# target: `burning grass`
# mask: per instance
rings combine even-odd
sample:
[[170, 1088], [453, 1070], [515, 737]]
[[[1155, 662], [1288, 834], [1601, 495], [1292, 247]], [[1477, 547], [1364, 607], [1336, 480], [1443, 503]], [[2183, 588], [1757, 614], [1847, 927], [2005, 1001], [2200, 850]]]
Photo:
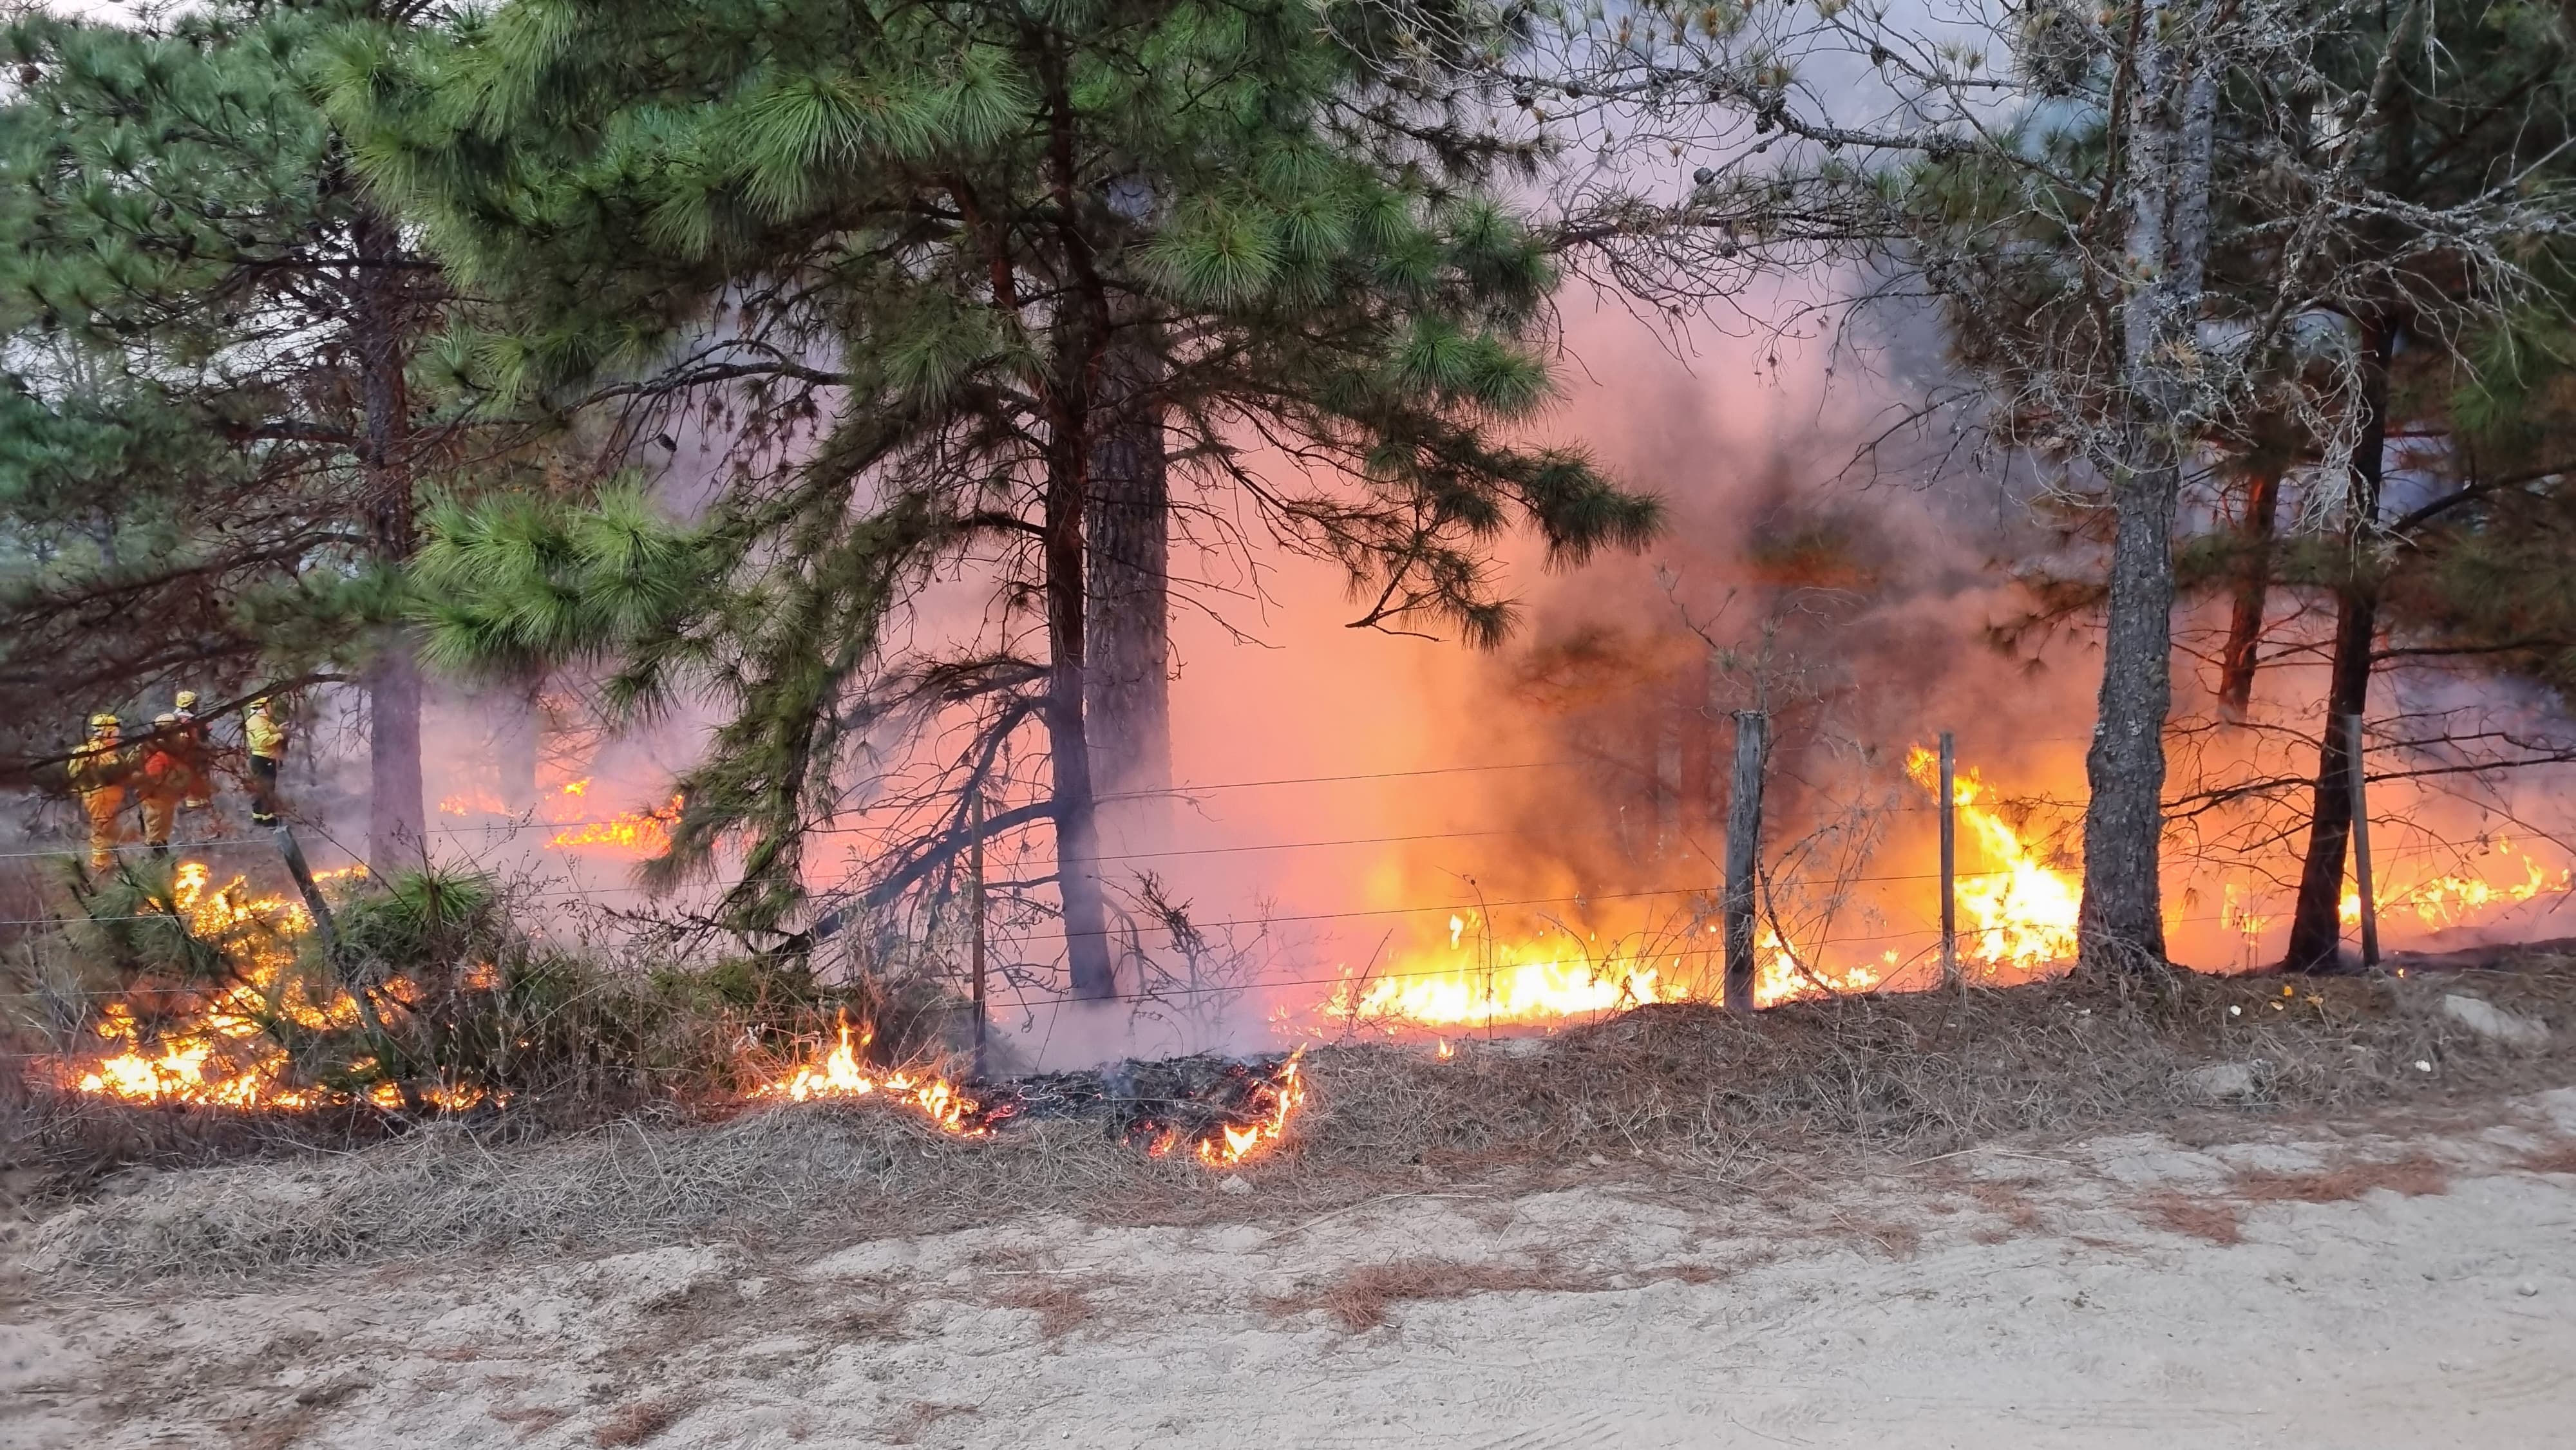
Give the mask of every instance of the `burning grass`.
[[[865, 1098], [750, 1110], [721, 1122], [612, 1123], [538, 1141], [507, 1142], [497, 1127], [435, 1122], [351, 1156], [223, 1167], [100, 1185], [32, 1230], [41, 1263], [115, 1277], [248, 1271], [490, 1248], [605, 1247], [708, 1232], [771, 1244], [914, 1234], [1056, 1210], [1131, 1224], [1317, 1215], [1442, 1176], [1453, 1184], [1534, 1187], [1607, 1178], [1671, 1183], [1695, 1196], [1787, 1185], [1801, 1159], [1913, 1161], [2008, 1137], [2039, 1142], [2117, 1127], [2184, 1126], [2195, 1115], [2345, 1110], [2523, 1091], [2576, 1081], [2576, 1051], [2562, 1030], [2537, 1054], [2489, 1043], [2439, 1012], [2441, 995], [2467, 988], [2507, 1009], [2562, 1025], [2576, 1014], [2576, 973], [2553, 956], [2465, 979], [2317, 980], [2285, 999], [2278, 980], [2185, 978], [2160, 989], [2067, 981], [2005, 990], [1795, 1004], [1746, 1021], [1694, 1006], [1654, 1006], [1530, 1045], [1463, 1041], [1450, 1059], [1392, 1046], [1318, 1047], [1302, 1060], [1306, 1110], [1285, 1122], [1275, 1151], [1238, 1169], [1252, 1192], [1227, 1192], [1193, 1155], [1140, 1152], [1113, 1120], [1033, 1117], [991, 1137], [964, 1138]], [[2432, 1190], [2434, 1169], [2396, 1165], [2274, 1187], [2275, 1196]], [[2260, 1060], [2267, 1089], [2260, 1104], [2212, 1102], [2196, 1070]]]

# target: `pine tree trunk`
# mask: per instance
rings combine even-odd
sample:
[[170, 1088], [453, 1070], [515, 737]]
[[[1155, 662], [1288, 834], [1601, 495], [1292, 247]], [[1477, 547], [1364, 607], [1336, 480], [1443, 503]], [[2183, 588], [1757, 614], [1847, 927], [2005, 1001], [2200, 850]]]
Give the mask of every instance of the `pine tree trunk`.
[[[370, 542], [379, 561], [390, 568], [408, 559], [416, 544], [414, 501], [405, 448], [410, 424], [405, 374], [407, 325], [399, 236], [391, 222], [363, 208], [354, 227], [356, 304], [353, 331], [360, 373], [363, 438], [361, 464], [368, 500]], [[421, 753], [421, 681], [412, 639], [398, 628], [383, 639], [364, 677], [369, 696], [370, 802], [367, 858], [379, 878], [425, 859], [424, 798]]]
[[1050, 653], [1048, 688], [1043, 710], [1053, 779], [1058, 874], [1071, 994], [1077, 998], [1098, 999], [1115, 995], [1105, 897], [1097, 864], [1100, 853], [1091, 757], [1085, 727], [1085, 611], [1083, 518], [1086, 468], [1078, 442], [1060, 447], [1050, 463], [1043, 546]]
[[[1094, 438], [1087, 500], [1086, 721], [1096, 789], [1102, 792], [1101, 832], [1122, 851], [1150, 851], [1168, 843], [1172, 778], [1169, 688], [1169, 497], [1163, 340], [1141, 297], [1112, 291], [1101, 299], [1110, 331], [1092, 407]], [[1102, 193], [1110, 214], [1142, 229], [1163, 205], [1160, 186], [1147, 174], [1111, 177]]]
[[2085, 876], [2079, 926], [2080, 965], [2091, 971], [2161, 969], [2165, 963], [2160, 896], [2161, 790], [2165, 774], [2162, 730], [2170, 708], [2171, 617], [2175, 594], [2171, 541], [2191, 405], [2191, 353], [2209, 241], [2209, 192], [2216, 91], [2212, 70], [2187, 52], [2191, 30], [2167, 0], [2147, 6], [2134, 61], [2136, 101], [2127, 134], [2126, 292], [2119, 311], [2127, 419], [2111, 481], [2114, 524], [2102, 683], [2087, 770], [2090, 792], [2084, 824]]
[[2277, 471], [2267, 468], [2250, 477], [2245, 513], [2241, 528], [2243, 562], [2222, 657], [2218, 705], [2223, 720], [2240, 723], [2245, 719], [2258, 663], [2258, 652], [2268, 605], [2268, 589], [2273, 564], [2272, 547], [2276, 530], [2280, 480]]
[[1152, 836], [1167, 807], [1172, 768], [1169, 699], [1168, 532], [1169, 499], [1163, 414], [1157, 398], [1159, 359], [1147, 346], [1113, 347], [1103, 371], [1085, 526], [1088, 579], [1086, 611], [1087, 727], [1096, 789], [1121, 798], [1102, 813], [1119, 835]]
[[2158, 460], [2150, 454], [2136, 473], [2115, 486], [2115, 526], [2104, 671], [2087, 769], [2090, 794], [2085, 823], [2080, 952], [2087, 967], [2153, 968], [2164, 962], [2159, 876], [2162, 786], [2166, 769], [2161, 730], [2170, 706], [2170, 618], [2175, 592], [2169, 543], [2178, 497], [2178, 464], [2169, 456]]
[[2349, 572], [2338, 594], [2337, 616], [2308, 841], [2284, 965], [2298, 972], [2333, 971], [2340, 963], [2340, 903], [2348, 842], [2352, 831], [2352, 759], [2342, 725], [2343, 717], [2366, 713], [2379, 601], [2377, 583], [2367, 561], [2383, 486], [2388, 414], [2389, 329], [2382, 323], [2366, 326], [2362, 358], [2365, 418], [2349, 464], [2351, 494], [2346, 529]]

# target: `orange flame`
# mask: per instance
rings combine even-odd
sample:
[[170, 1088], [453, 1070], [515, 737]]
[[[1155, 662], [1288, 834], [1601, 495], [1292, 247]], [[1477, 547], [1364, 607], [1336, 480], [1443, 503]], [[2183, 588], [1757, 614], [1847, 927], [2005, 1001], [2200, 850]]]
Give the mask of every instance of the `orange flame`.
[[[2498, 883], [2475, 876], [2454, 873], [2428, 878], [2407, 886], [2373, 883], [2377, 910], [2382, 920], [2398, 912], [2410, 912], [2427, 928], [2438, 929], [2459, 925], [2482, 911], [2528, 902], [2544, 893], [2567, 893], [2576, 874], [2564, 869], [2552, 874], [2537, 861], [2518, 851], [2508, 837], [2497, 837], [2490, 854], [2519, 860], [2524, 870], [2523, 880]], [[2338, 914], [2343, 925], [2357, 925], [2359, 918], [2359, 890], [2348, 886], [2341, 895]]]
[[[289, 1056], [268, 1032], [266, 1023], [282, 1018], [308, 1030], [354, 1030], [362, 1022], [355, 1001], [336, 986], [317, 998], [304, 978], [292, 972], [295, 939], [311, 928], [304, 904], [279, 897], [251, 897], [241, 876], [216, 889], [204, 862], [182, 862], [174, 871], [171, 905], [190, 936], [215, 946], [243, 967], [242, 979], [201, 994], [178, 1020], [147, 1026], [131, 1002], [110, 1002], [94, 1030], [111, 1051], [65, 1070], [62, 1084], [73, 1091], [139, 1104], [174, 1104], [299, 1111], [342, 1100], [331, 1093], [292, 1083]], [[441, 1107], [462, 1108], [481, 1100], [479, 1089], [421, 1088], [423, 1098]], [[401, 1089], [390, 1083], [372, 1087], [369, 1095], [382, 1106], [402, 1107]], [[362, 875], [365, 868], [354, 866], [315, 874], [320, 881]], [[406, 985], [398, 978], [387, 985], [399, 992]]]
[[1220, 1125], [1217, 1134], [1201, 1139], [1196, 1150], [1202, 1162], [1214, 1168], [1237, 1165], [1269, 1149], [1284, 1137], [1289, 1122], [1306, 1101], [1306, 1087], [1300, 1071], [1303, 1046], [1298, 1047], [1281, 1066], [1276, 1077], [1256, 1088], [1254, 1103], [1262, 1115], [1248, 1126]]
[[990, 1128], [972, 1119], [980, 1105], [937, 1074], [918, 1076], [902, 1070], [879, 1076], [863, 1067], [858, 1056], [873, 1039], [873, 1027], [863, 1027], [855, 1044], [845, 1012], [839, 1016], [837, 1042], [820, 1064], [799, 1065], [787, 1078], [756, 1090], [753, 1096], [785, 1098], [799, 1103], [819, 1098], [855, 1098], [879, 1096], [920, 1113], [941, 1131], [963, 1137], [989, 1136]]
[[685, 800], [681, 795], [674, 794], [666, 805], [646, 811], [628, 811], [604, 820], [584, 822], [556, 832], [547, 843], [550, 848], [575, 849], [604, 848], [641, 855], [661, 854], [670, 844], [669, 828], [678, 821]]
[[[1959, 946], [1962, 963], [1981, 966], [1991, 973], [2008, 969], [2025, 976], [2074, 956], [2077, 948], [2081, 884], [2073, 874], [2051, 869], [2011, 823], [1987, 804], [1991, 792], [1974, 770], [1959, 770], [1954, 778], [1954, 809], [1987, 863], [1986, 870], [1963, 873], [1954, 886], [1963, 924]], [[1908, 753], [1907, 774], [1917, 784], [1938, 795], [1938, 757], [1932, 750], [1917, 746]]]

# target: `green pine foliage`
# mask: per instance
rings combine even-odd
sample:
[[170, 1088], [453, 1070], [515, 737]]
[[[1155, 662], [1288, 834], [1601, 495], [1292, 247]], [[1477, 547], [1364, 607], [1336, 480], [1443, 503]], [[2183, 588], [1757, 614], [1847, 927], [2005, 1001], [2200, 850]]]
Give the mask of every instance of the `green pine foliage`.
[[[1232, 544], [1275, 541], [1340, 564], [1368, 626], [1441, 629], [1490, 646], [1514, 624], [1490, 556], [1508, 530], [1534, 527], [1558, 562], [1644, 541], [1659, 522], [1655, 501], [1618, 487], [1580, 454], [1519, 443], [1553, 395], [1543, 344], [1553, 273], [1540, 242], [1490, 183], [1526, 156], [1480, 139], [1456, 117], [1383, 91], [1296, 0], [889, 4], [516, 0], [418, 48], [352, 42], [336, 58], [331, 100], [367, 173], [465, 288], [496, 300], [509, 325], [445, 337], [439, 359], [491, 409], [616, 410], [619, 466], [644, 463], [684, 425], [730, 429], [734, 464], [687, 524], [662, 520], [623, 484], [586, 509], [498, 501], [439, 513], [418, 576], [433, 657], [451, 668], [584, 659], [609, 672], [611, 701], [636, 709], [713, 694], [725, 715], [706, 760], [679, 783], [688, 801], [661, 878], [707, 867], [720, 838], [751, 842], [733, 919], [774, 926], [801, 900], [804, 836], [884, 766], [886, 740], [965, 713], [978, 722], [966, 767], [982, 779], [1025, 730], [1044, 729], [1052, 780], [1030, 809], [1077, 855], [1089, 808], [1081, 730], [1082, 501], [1105, 377], [1152, 378], [1191, 519]], [[962, 568], [992, 580], [997, 626], [980, 645], [944, 654], [897, 649], [889, 625], [934, 572]], [[882, 880], [912, 880], [933, 850], [880, 863]]]
[[315, 103], [312, 71], [330, 34], [385, 25], [359, 0], [254, 4], [222, 2], [178, 12], [158, 29], [21, 14], [0, 35], [18, 83], [0, 106], [0, 624], [0, 755], [43, 755], [78, 735], [80, 716], [192, 685], [216, 699], [233, 686], [351, 667], [369, 625], [390, 617], [391, 595], [368, 575], [382, 550], [380, 509], [364, 487], [367, 416], [358, 316], [371, 289], [421, 308], [435, 295], [434, 272], [396, 246], [372, 258], [361, 234], [369, 217], [344, 144]]

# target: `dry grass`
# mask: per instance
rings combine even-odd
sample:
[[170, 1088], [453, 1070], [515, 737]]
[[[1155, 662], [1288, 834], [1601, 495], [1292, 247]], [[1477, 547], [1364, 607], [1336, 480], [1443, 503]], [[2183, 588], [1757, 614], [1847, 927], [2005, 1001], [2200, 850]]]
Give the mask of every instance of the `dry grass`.
[[2231, 1195], [2246, 1203], [2295, 1202], [2318, 1204], [2350, 1201], [2382, 1189], [2407, 1197], [2444, 1194], [2450, 1186], [2450, 1170], [2439, 1161], [2419, 1152], [2391, 1160], [2350, 1160], [2309, 1172], [2250, 1172], [2237, 1174], [2231, 1183]]
[[987, 1306], [1030, 1311], [1037, 1314], [1039, 1334], [1052, 1342], [1091, 1320], [1097, 1312], [1088, 1288], [1056, 1275], [1034, 1275], [1018, 1278], [980, 1297]]
[[[2519, 971], [2397, 980], [2323, 979], [2285, 1001], [2277, 979], [2181, 978], [2164, 987], [2084, 982], [1790, 1006], [1744, 1020], [1698, 1006], [1651, 1007], [1563, 1033], [1532, 1055], [1470, 1047], [1448, 1061], [1385, 1045], [1327, 1048], [1308, 1054], [1311, 1098], [1284, 1151], [1242, 1170], [1259, 1192], [1221, 1196], [1197, 1164], [1125, 1151], [1080, 1122], [1032, 1122], [986, 1142], [957, 1141], [877, 1105], [810, 1104], [710, 1121], [627, 1122], [520, 1143], [464, 1124], [435, 1125], [349, 1155], [312, 1155], [94, 1183], [27, 1233], [42, 1270], [132, 1279], [426, 1257], [476, 1249], [605, 1249], [686, 1234], [720, 1234], [755, 1247], [939, 1231], [1045, 1211], [1133, 1224], [1289, 1217], [1303, 1222], [1393, 1191], [1419, 1191], [1425, 1169], [1506, 1189], [1618, 1177], [1691, 1183], [1693, 1193], [1780, 1179], [1781, 1163], [1925, 1158], [2008, 1136], [2042, 1141], [2119, 1128], [2173, 1128], [2188, 1138], [2192, 1117], [2426, 1105], [2576, 1083], [2576, 1032], [2557, 1031], [2537, 1056], [2488, 1045], [2440, 1017], [2441, 994], [2470, 989], [2500, 1007], [2563, 1024], [2576, 1016], [2576, 970], [2553, 956]], [[2193, 1068], [2259, 1059], [2270, 1087], [2261, 1108], [2206, 1104], [2189, 1087]], [[2014, 1232], [2041, 1226], [2033, 1205], [1985, 1200]], [[2282, 1183], [2274, 1196], [2343, 1189]]]
[[1475, 1263], [1420, 1257], [1356, 1266], [1314, 1286], [1262, 1300], [1264, 1309], [1281, 1316], [1317, 1310], [1327, 1313], [1347, 1332], [1360, 1333], [1389, 1323], [1391, 1309], [1399, 1303], [1459, 1299], [1486, 1294], [1524, 1291], [1565, 1292], [1598, 1284], [1574, 1279], [1555, 1263], [1544, 1261], [1529, 1264]]
[[690, 1406], [681, 1399], [656, 1396], [631, 1402], [614, 1412], [593, 1429], [591, 1439], [595, 1445], [606, 1447], [636, 1446], [648, 1442], [686, 1414]]
[[2169, 1191], [2150, 1196], [2139, 1205], [2140, 1217], [2151, 1226], [2179, 1236], [2202, 1239], [2221, 1246], [2231, 1246], [2243, 1242], [2241, 1214], [2236, 1205], [2197, 1198], [2181, 1192]]
[[2527, 1151], [2518, 1158], [2515, 1166], [2526, 1172], [2542, 1174], [2576, 1174], [2576, 1138], [2562, 1137]]
[[1281, 1317], [1320, 1310], [1349, 1333], [1362, 1333], [1391, 1322], [1393, 1308], [1404, 1303], [1463, 1299], [1486, 1294], [1517, 1292], [1572, 1293], [1635, 1289], [1660, 1281], [1702, 1286], [1728, 1277], [1733, 1270], [1714, 1265], [1688, 1262], [1614, 1274], [1575, 1272], [1551, 1257], [1524, 1263], [1456, 1261], [1434, 1257], [1409, 1257], [1350, 1268], [1326, 1280], [1300, 1283], [1291, 1293], [1264, 1297], [1259, 1304], [1267, 1312]]

